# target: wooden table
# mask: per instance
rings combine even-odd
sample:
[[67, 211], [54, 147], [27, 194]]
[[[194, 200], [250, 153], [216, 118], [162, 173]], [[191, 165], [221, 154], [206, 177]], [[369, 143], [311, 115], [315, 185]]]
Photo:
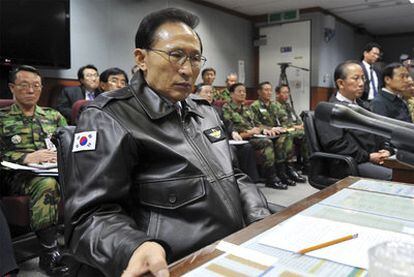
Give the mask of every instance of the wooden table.
[[409, 183], [414, 184], [414, 168], [402, 163], [396, 159], [394, 158], [390, 158], [392, 159], [388, 159], [384, 160], [384, 166], [392, 169], [392, 181], [398, 182]]
[[[238, 245], [246, 241], [278, 224], [302, 211], [328, 197], [346, 187], [361, 179], [356, 177], [348, 177], [292, 205], [278, 213], [270, 216], [243, 229], [225, 238], [225, 241], [233, 243]], [[186, 257], [170, 265], [171, 276], [180, 276], [189, 271], [220, 255], [219, 251], [215, 250], [212, 252], [207, 250], [207, 246], [201, 250]]]

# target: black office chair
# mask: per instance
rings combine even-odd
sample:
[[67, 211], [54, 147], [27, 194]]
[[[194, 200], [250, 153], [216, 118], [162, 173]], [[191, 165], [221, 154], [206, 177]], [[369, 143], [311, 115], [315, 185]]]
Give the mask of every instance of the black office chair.
[[301, 114], [304, 124], [305, 132], [309, 149], [310, 159], [309, 157], [310, 166], [308, 178], [310, 184], [317, 189], [322, 189], [335, 183], [339, 180], [351, 175], [354, 176], [358, 176], [358, 171], [357, 164], [352, 157], [324, 152], [323, 152], [319, 142], [318, 134], [315, 125], [314, 111], [305, 111]]
[[56, 145], [57, 149], [58, 166], [59, 178], [59, 183], [61, 187], [62, 199], [64, 199], [65, 183], [64, 184], [65, 169], [64, 165], [66, 161], [66, 158], [69, 154], [71, 150], [73, 137], [76, 127], [77, 126], [66, 126], [62, 127], [59, 127], [55, 133], [52, 138], [53, 143]]

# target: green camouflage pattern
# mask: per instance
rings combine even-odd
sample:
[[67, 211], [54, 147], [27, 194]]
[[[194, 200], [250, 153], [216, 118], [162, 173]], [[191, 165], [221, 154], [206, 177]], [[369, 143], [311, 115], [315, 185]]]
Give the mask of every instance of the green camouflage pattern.
[[[290, 104], [287, 102], [284, 103], [278, 102], [283, 110], [283, 113], [287, 115], [285, 116], [281, 123], [284, 127], [289, 128], [293, 127], [295, 125], [303, 125], [303, 123], [301, 119], [292, 108]], [[309, 153], [306, 140], [304, 129], [296, 129], [292, 131], [289, 131], [289, 133], [292, 137], [295, 144], [299, 145], [300, 156], [301, 155], [303, 159], [303, 160], [307, 161], [309, 157]]]
[[291, 127], [295, 125], [300, 125], [303, 123], [299, 116], [298, 116], [289, 103], [287, 102], [284, 103], [278, 102], [286, 115], [286, 117], [283, 117], [282, 122], [282, 126], [287, 127]]
[[411, 118], [411, 119], [414, 123], [414, 97], [412, 97], [407, 100], [407, 104]]
[[255, 120], [261, 124], [267, 127], [274, 127], [281, 126], [281, 119], [286, 120], [286, 114], [283, 108], [279, 102], [273, 103], [272, 102], [266, 106], [265, 102], [257, 100], [252, 103], [250, 107], [254, 114]]
[[50, 108], [43, 108], [36, 105], [34, 116], [32, 117], [25, 117], [17, 104], [12, 104], [14, 105], [0, 109], [0, 146], [2, 157], [2, 159], [21, 164], [27, 154], [41, 149], [45, 149], [46, 147], [45, 139], [52, 136], [58, 127], [67, 125], [66, 119], [58, 112]]
[[[50, 137], [58, 127], [67, 125], [65, 118], [58, 112], [49, 108], [42, 108], [36, 105], [34, 117], [25, 117], [18, 105], [14, 104], [11, 106], [0, 109], [0, 146], [2, 159], [21, 164], [27, 154], [42, 149], [46, 149], [46, 144], [45, 139]], [[57, 223], [58, 211], [57, 207], [60, 200], [60, 188], [55, 178], [49, 177], [38, 177], [28, 173], [18, 173], [12, 175], [11, 179], [4, 183], [10, 186], [9, 191], [13, 194], [21, 194], [30, 196], [30, 216], [32, 230], [38, 230], [46, 228]]]
[[251, 129], [255, 127], [259, 127], [260, 123], [255, 121], [254, 114], [248, 106], [244, 105], [238, 105], [233, 102], [225, 103], [222, 108], [223, 112], [223, 117], [227, 120], [233, 122], [234, 126], [233, 125], [234, 130], [240, 133], [244, 132]]
[[30, 218], [31, 228], [34, 230], [40, 230], [57, 224], [58, 220], [58, 205], [61, 199], [60, 186], [54, 177], [36, 177], [30, 176], [29, 178], [25, 178], [23, 182], [21, 182], [20, 190], [19, 194], [30, 195], [30, 203], [29, 207], [30, 211]]
[[[262, 127], [269, 128], [282, 126], [279, 118], [285, 118], [286, 114], [282, 106], [278, 102], [267, 105], [261, 100], [257, 100], [252, 103], [250, 107], [253, 113], [254, 113], [255, 121], [259, 122]], [[275, 141], [274, 146], [275, 157], [276, 163], [285, 163], [294, 156], [294, 151], [293, 136], [289, 133], [279, 135], [279, 138]]]
[[212, 90], [213, 96], [213, 100], [226, 101], [227, 103], [231, 102], [231, 98], [229, 90], [226, 87], [225, 89], [221, 91], [216, 88], [213, 88], [213, 92]]
[[[245, 132], [255, 127], [259, 127], [260, 123], [255, 121], [254, 115], [251, 109], [244, 105], [238, 105], [233, 102], [230, 102], [223, 105], [223, 115], [226, 120], [233, 122], [233, 126], [234, 130], [240, 133]], [[275, 162], [275, 157], [273, 141], [267, 138], [253, 138], [248, 140], [255, 150], [259, 165], [262, 164], [265, 169], [273, 167]]]

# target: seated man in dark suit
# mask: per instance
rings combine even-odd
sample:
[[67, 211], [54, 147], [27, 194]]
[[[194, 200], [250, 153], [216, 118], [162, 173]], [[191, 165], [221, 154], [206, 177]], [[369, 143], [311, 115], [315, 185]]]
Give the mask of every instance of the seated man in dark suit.
[[98, 92], [99, 80], [99, 76], [97, 68], [93, 65], [89, 64], [81, 67], [78, 71], [78, 79], [81, 84], [80, 86], [72, 87], [67, 87], [63, 88], [57, 100], [56, 108], [69, 122], [71, 118], [72, 107], [75, 102], [82, 99], [89, 100], [93, 100], [97, 96]]
[[[358, 164], [359, 175], [363, 177], [386, 180], [391, 180], [392, 173], [391, 169], [380, 166], [386, 158], [388, 158], [393, 151], [387, 144], [383, 138], [362, 131], [335, 127], [325, 122], [316, 119], [315, 124], [322, 148], [326, 152], [350, 156], [353, 157]], [[357, 61], [348, 61], [338, 65], [335, 70], [334, 76], [337, 89], [336, 97], [331, 98], [330, 102], [335, 103], [339, 103], [344, 105], [355, 104], [362, 106], [360, 98], [363, 92], [364, 86], [364, 74], [362, 69]], [[341, 169], [336, 166], [335, 169], [341, 175]]]
[[407, 90], [409, 86], [410, 76], [408, 71], [406, 67], [399, 63], [393, 63], [388, 65], [384, 68], [383, 75], [383, 79], [384, 87], [374, 99], [371, 103], [372, 111], [378, 114], [388, 117], [408, 122], [412, 122], [406, 102], [404, 102], [402, 97], [405, 90]]
[[112, 67], [112, 68], [107, 69], [101, 73], [99, 78], [100, 80], [99, 88], [101, 93], [102, 92], [111, 91], [125, 87], [128, 83], [128, 77], [126, 73], [126, 72], [121, 69], [116, 67]]

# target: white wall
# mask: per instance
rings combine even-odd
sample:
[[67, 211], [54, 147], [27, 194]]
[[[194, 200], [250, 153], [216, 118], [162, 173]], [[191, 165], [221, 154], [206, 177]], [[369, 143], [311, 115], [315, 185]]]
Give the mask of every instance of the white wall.
[[301, 19], [312, 19], [312, 52], [311, 65], [312, 70], [311, 75], [311, 86], [326, 87], [334, 87], [333, 78], [333, 73], [336, 66], [340, 63], [347, 60], [354, 59], [359, 60], [364, 46], [368, 42], [372, 40], [372, 36], [357, 34], [352, 27], [336, 20], [335, 25], [335, 36], [330, 41], [326, 42], [324, 38], [323, 17], [326, 16], [319, 12], [309, 13], [301, 15]]
[[129, 74], [134, 62], [133, 58], [134, 38], [139, 22], [146, 14], [163, 8], [174, 7], [186, 9], [200, 17], [200, 24], [196, 29], [202, 39], [204, 50], [204, 54], [207, 58], [206, 66], [213, 67], [218, 71], [215, 85], [225, 85], [225, 76], [230, 72], [237, 72], [238, 60], [244, 60], [246, 72], [246, 85], [253, 86], [253, 62], [252, 25], [248, 20], [184, 0], [75, 0], [71, 0], [71, 69], [65, 70], [41, 70], [45, 77], [69, 78], [76, 79], [78, 67], [90, 63], [94, 64], [100, 72], [110, 67], [116, 66], [122, 68]]
[[[268, 81], [272, 83], [273, 88], [279, 84], [280, 70], [278, 63], [290, 63], [295, 66], [307, 69], [310, 69], [311, 22], [308, 20], [305, 21], [295, 22], [264, 27], [260, 29], [260, 36], [266, 36], [267, 44], [260, 47], [259, 82]], [[291, 89], [291, 93], [295, 107], [295, 110], [299, 113], [304, 110], [309, 110], [310, 88], [310, 76], [309, 71], [302, 70], [289, 66], [286, 70], [286, 75]], [[281, 47], [291, 47], [292, 51], [281, 53]]]

